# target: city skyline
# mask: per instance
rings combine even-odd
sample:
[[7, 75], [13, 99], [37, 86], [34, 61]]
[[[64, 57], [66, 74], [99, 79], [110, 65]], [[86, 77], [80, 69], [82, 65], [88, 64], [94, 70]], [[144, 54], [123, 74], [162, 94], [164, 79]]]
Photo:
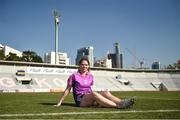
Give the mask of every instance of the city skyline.
[[96, 1], [80, 0], [73, 1], [73, 0], [66, 1], [66, 0], [16, 0], [0, 0], [0, 42], [1, 44], [10, 46], [20, 51], [30, 50], [34, 51], [43, 58], [44, 54], [48, 52], [54, 51], [54, 22], [52, 13], [53, 9], [57, 9], [61, 14], [59, 30], [59, 52], [66, 52], [71, 59], [72, 64], [75, 64], [75, 60], [77, 49], [83, 47], [90, 46], [94, 46], [94, 56], [98, 59], [105, 57], [108, 51], [114, 54], [114, 43], [119, 41], [121, 51], [123, 54], [123, 58], [124, 68], [132, 67], [133, 64], [139, 65], [137, 64], [134, 57], [125, 49], [129, 48], [139, 59], [145, 59], [145, 66], [152, 67], [150, 66], [155, 60], [160, 61], [161, 65], [166, 65], [175, 63], [176, 61], [180, 59], [180, 16], [179, 14], [180, 10], [180, 2], [177, 0], [153, 0], [149, 1], [145, 0], [100, 0]]

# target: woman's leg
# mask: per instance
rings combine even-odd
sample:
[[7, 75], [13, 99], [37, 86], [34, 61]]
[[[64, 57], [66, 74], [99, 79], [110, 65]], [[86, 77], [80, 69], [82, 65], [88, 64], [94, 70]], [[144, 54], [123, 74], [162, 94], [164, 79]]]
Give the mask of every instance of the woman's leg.
[[135, 101], [136, 97], [128, 98], [130, 99], [121, 100], [120, 98], [116, 97], [113, 95], [108, 91], [101, 91], [100, 94], [110, 100], [116, 103], [119, 109], [120, 108], [131, 108], [133, 105]]
[[85, 107], [92, 106], [95, 101], [101, 106], [104, 107], [117, 107], [117, 104], [114, 102], [108, 99], [100, 94], [96, 92], [92, 92], [92, 93], [84, 95], [81, 101], [81, 105], [79, 106]]
[[93, 106], [94, 102], [95, 102], [94, 97], [92, 93], [88, 93], [90, 94], [85, 94], [82, 98], [80, 106], [83, 107], [88, 107]]
[[117, 104], [119, 104], [122, 100], [119, 98], [113, 95], [108, 91], [101, 91], [100, 94], [106, 98], [116, 103]]

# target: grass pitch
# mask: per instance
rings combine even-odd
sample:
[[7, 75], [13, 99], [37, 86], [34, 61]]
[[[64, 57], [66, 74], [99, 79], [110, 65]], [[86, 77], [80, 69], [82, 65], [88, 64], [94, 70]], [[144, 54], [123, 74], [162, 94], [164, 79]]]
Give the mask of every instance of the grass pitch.
[[134, 96], [138, 96], [136, 102], [133, 108], [129, 109], [102, 108], [96, 108], [92, 107], [88, 108], [81, 108], [75, 106], [73, 98], [72, 93], [67, 97], [61, 107], [57, 108], [53, 106], [58, 100], [61, 93], [0, 93], [0, 119], [180, 119], [180, 92], [176, 91], [177, 92], [113, 92], [111, 93], [120, 98], [126, 98]]

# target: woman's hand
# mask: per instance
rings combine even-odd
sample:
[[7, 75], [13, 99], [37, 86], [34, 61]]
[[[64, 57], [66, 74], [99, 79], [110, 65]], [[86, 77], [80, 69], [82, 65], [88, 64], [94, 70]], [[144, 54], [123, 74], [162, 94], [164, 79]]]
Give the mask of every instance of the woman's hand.
[[59, 104], [54, 105], [54, 107], [60, 107], [61, 105], [61, 103], [57, 103]]
[[54, 107], [60, 107], [60, 105], [54, 105]]

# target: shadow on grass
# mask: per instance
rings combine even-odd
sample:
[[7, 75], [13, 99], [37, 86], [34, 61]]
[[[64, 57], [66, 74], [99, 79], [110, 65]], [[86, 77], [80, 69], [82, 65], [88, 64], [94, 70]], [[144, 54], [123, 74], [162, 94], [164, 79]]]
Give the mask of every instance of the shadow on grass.
[[[73, 103], [62, 103], [63, 106], [68, 106], [75, 107], [77, 106]], [[56, 103], [39, 103], [42, 105], [52, 106], [58, 104]]]

